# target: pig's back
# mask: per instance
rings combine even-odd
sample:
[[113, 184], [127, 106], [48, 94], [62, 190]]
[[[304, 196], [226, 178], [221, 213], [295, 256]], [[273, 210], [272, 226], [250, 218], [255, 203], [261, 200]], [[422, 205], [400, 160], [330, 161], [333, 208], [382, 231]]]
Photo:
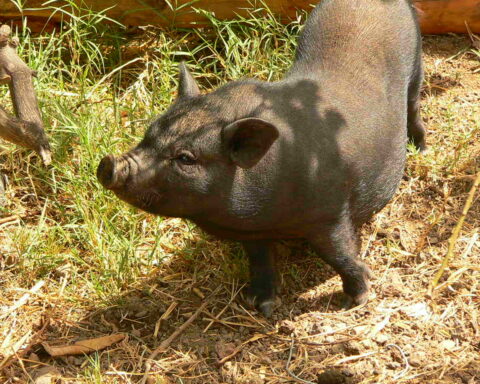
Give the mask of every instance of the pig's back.
[[390, 84], [398, 85], [400, 79], [404, 79], [410, 75], [419, 42], [418, 31], [412, 6], [408, 0], [323, 0], [312, 12], [299, 39], [295, 62], [288, 76], [319, 76], [327, 72], [332, 72], [347, 78], [358, 86], [376, 81], [385, 80]]
[[[319, 117], [335, 113], [338, 128], [328, 136], [343, 165], [343, 175], [348, 178], [351, 213], [356, 222], [362, 223], [386, 205], [393, 195], [402, 177], [406, 154], [407, 130], [407, 101], [409, 84], [419, 66], [419, 34], [413, 10], [408, 0], [323, 0], [312, 13], [299, 40], [296, 62], [287, 77], [287, 81], [295, 81], [301, 78], [308, 78], [318, 86], [319, 100]], [[321, 137], [331, 130], [327, 119], [319, 120], [318, 128], [304, 133], [307, 137], [313, 135], [307, 142], [315, 143], [314, 137]], [[311, 147], [312, 153], [320, 149]], [[318, 157], [323, 157], [321, 148]]]

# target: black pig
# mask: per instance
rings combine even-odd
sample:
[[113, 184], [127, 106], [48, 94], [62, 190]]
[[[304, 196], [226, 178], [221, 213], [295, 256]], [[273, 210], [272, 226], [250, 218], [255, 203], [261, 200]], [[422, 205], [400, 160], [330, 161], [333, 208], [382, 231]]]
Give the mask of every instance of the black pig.
[[108, 156], [101, 161], [97, 173], [100, 182], [123, 200], [143, 210], [159, 215], [187, 218], [209, 233], [222, 238], [241, 241], [249, 258], [251, 275], [250, 296], [260, 311], [267, 316], [272, 313], [276, 291], [274, 259], [272, 243], [277, 239], [306, 238], [319, 256], [340, 274], [349, 304], [361, 304], [367, 300], [369, 270], [357, 257], [359, 249], [358, 228], [388, 203], [401, 180], [405, 164], [407, 137], [411, 138], [419, 149], [425, 149], [424, 130], [419, 114], [419, 91], [422, 80], [421, 38], [414, 10], [408, 0], [323, 0], [312, 13], [299, 39], [295, 62], [283, 81], [271, 83], [249, 80], [232, 82], [207, 95], [201, 95], [194, 80], [184, 65], [180, 66], [179, 93], [176, 102], [150, 125], [143, 140], [133, 149], [120, 157]]

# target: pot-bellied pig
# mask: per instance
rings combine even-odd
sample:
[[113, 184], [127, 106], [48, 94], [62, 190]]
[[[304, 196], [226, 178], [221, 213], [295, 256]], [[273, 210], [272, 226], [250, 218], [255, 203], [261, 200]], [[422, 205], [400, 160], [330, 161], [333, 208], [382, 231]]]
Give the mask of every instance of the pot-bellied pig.
[[97, 173], [100, 182], [124, 201], [153, 214], [190, 219], [206, 232], [221, 238], [240, 241], [248, 255], [251, 273], [250, 298], [265, 316], [272, 314], [277, 290], [272, 243], [278, 239], [305, 238], [321, 258], [341, 276], [348, 304], [358, 305], [367, 301], [370, 270], [357, 258], [359, 250], [359, 227], [387, 204], [397, 189], [404, 170], [408, 137], [421, 150], [425, 149], [424, 130], [419, 113], [419, 90], [422, 82], [421, 37], [413, 6], [406, 0], [323, 0], [312, 13], [299, 39], [295, 60], [285, 79], [273, 83], [247, 79], [229, 83], [206, 95], [201, 94], [195, 81], [184, 65], [180, 65], [178, 98], [170, 108], [150, 125], [142, 141], [129, 152], [118, 157], [108, 155], [100, 163]]

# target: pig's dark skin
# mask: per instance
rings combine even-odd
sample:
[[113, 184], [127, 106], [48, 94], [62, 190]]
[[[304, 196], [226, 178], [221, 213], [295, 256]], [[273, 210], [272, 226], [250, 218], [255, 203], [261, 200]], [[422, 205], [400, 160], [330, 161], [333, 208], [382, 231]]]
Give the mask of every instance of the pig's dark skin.
[[419, 114], [419, 91], [422, 80], [421, 39], [414, 11], [406, 0], [323, 0], [312, 13], [299, 40], [295, 62], [285, 78], [275, 83], [247, 80], [232, 82], [207, 95], [201, 95], [194, 80], [184, 65], [180, 66], [179, 96], [176, 102], [150, 126], [143, 140], [131, 151], [117, 158], [110, 155], [102, 159], [97, 172], [100, 182], [123, 200], [139, 208], [157, 215], [187, 218], [206, 231], [221, 238], [241, 241], [249, 258], [251, 274], [250, 298], [266, 317], [272, 313], [276, 291], [273, 245], [274, 240], [296, 238], [307, 239], [319, 256], [340, 274], [349, 305], [363, 304], [367, 299], [369, 287], [369, 270], [357, 257], [359, 250], [359, 228], [390, 201], [401, 179], [405, 165], [407, 136], [421, 149], [425, 149], [424, 130]]

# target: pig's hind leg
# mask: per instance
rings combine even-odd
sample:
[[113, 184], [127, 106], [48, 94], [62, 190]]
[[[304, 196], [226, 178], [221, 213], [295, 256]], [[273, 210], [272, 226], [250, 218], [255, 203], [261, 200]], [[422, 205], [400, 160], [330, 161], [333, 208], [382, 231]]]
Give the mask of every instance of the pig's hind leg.
[[420, 114], [420, 91], [423, 79], [423, 70], [420, 61], [416, 65], [414, 71], [408, 90], [408, 112], [407, 126], [408, 138], [413, 141], [417, 149], [423, 152], [427, 149], [425, 138], [426, 132]]
[[339, 222], [327, 229], [323, 228], [319, 230], [319, 234], [309, 238], [309, 242], [318, 255], [338, 273], [342, 279], [344, 292], [347, 296], [344, 307], [349, 307], [362, 304], [367, 302], [370, 285], [369, 280], [371, 273], [369, 269], [364, 263], [357, 259], [359, 249], [360, 239], [355, 227], [349, 218], [342, 217]]
[[270, 317], [274, 310], [277, 291], [277, 278], [274, 259], [273, 243], [269, 241], [252, 241], [242, 243], [249, 260], [250, 274], [250, 285], [247, 293], [249, 304], [255, 307], [266, 317]]

